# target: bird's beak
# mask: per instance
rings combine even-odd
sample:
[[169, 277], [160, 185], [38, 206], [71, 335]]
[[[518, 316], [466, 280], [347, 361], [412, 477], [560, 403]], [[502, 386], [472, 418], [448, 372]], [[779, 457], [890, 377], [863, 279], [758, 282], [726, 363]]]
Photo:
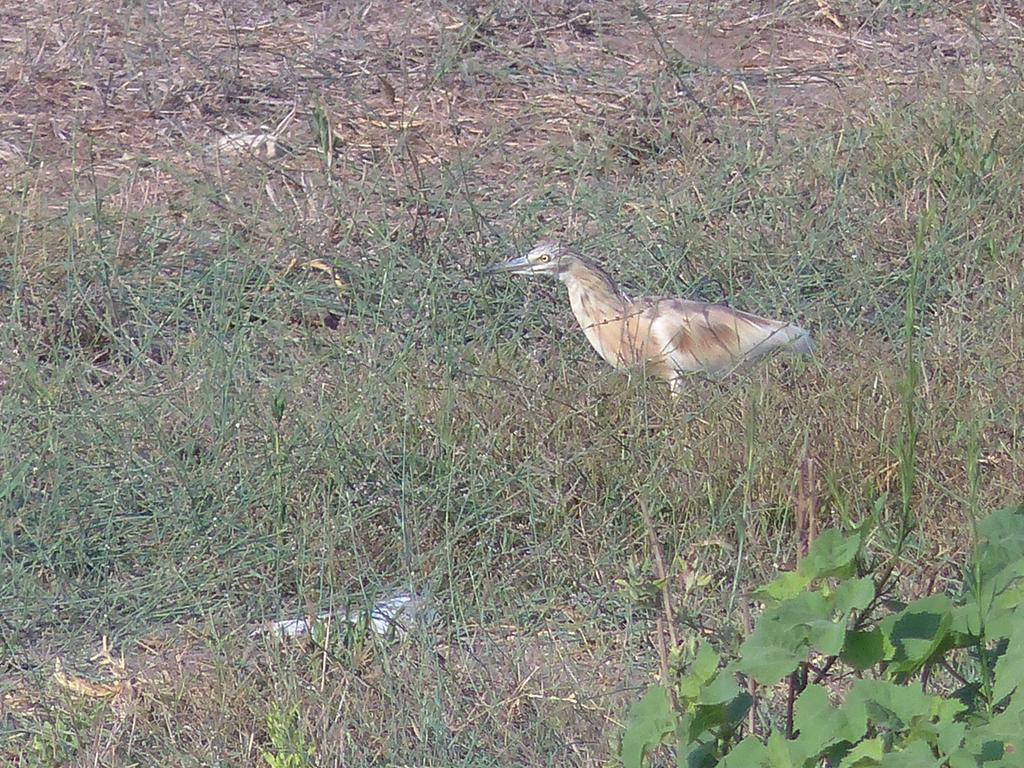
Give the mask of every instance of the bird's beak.
[[490, 266], [485, 270], [485, 274], [492, 274], [505, 272], [515, 274], [524, 274], [532, 272], [533, 268], [526, 256], [518, 256], [507, 261]]

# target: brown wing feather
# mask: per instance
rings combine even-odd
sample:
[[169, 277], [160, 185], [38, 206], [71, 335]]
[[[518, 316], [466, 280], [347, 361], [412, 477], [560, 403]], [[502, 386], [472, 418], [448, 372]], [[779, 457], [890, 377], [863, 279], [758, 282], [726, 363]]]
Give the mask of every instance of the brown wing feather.
[[761, 317], [725, 306], [670, 298], [652, 300], [645, 314], [650, 315], [652, 332], [663, 344], [663, 353], [676, 371], [726, 372], [747, 360], [758, 357], [780, 347], [800, 342], [806, 345], [806, 333], [795, 326]]

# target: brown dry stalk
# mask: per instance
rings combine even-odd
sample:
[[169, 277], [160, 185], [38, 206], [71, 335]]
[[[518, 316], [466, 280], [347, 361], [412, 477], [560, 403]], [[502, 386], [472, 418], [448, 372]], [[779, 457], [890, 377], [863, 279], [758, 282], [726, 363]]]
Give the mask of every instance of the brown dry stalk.
[[[640, 512], [648, 534], [654, 559], [655, 574], [662, 585], [662, 597], [664, 617], [664, 625], [666, 626], [669, 640], [668, 647], [673, 649], [678, 646], [677, 636], [675, 632], [670, 583], [664, 563], [664, 556], [646, 502], [642, 497], [638, 497]], [[661, 660], [663, 681], [667, 682], [669, 678], [668, 657], [661, 619], [658, 623], [658, 634], [659, 653]]]
[[818, 490], [817, 469], [816, 462], [808, 447], [801, 463], [796, 491], [794, 524], [796, 536], [796, 561], [805, 557], [816, 536], [817, 519], [820, 506]]

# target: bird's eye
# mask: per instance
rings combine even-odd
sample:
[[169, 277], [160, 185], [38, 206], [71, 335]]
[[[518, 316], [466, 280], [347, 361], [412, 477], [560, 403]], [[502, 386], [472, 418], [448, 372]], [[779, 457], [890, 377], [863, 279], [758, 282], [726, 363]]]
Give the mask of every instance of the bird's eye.
[[541, 263], [545, 263], [550, 261], [550, 255], [546, 254], [542, 254], [539, 259]]

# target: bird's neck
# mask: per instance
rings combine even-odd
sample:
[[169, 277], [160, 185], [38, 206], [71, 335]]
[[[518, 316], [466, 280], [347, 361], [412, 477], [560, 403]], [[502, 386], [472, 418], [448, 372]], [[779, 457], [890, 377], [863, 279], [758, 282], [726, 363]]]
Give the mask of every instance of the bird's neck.
[[567, 288], [574, 313], [582, 325], [586, 327], [585, 319], [591, 322], [600, 322], [612, 318], [621, 318], [626, 310], [628, 301], [612, 278], [598, 265], [576, 256], [558, 275]]

